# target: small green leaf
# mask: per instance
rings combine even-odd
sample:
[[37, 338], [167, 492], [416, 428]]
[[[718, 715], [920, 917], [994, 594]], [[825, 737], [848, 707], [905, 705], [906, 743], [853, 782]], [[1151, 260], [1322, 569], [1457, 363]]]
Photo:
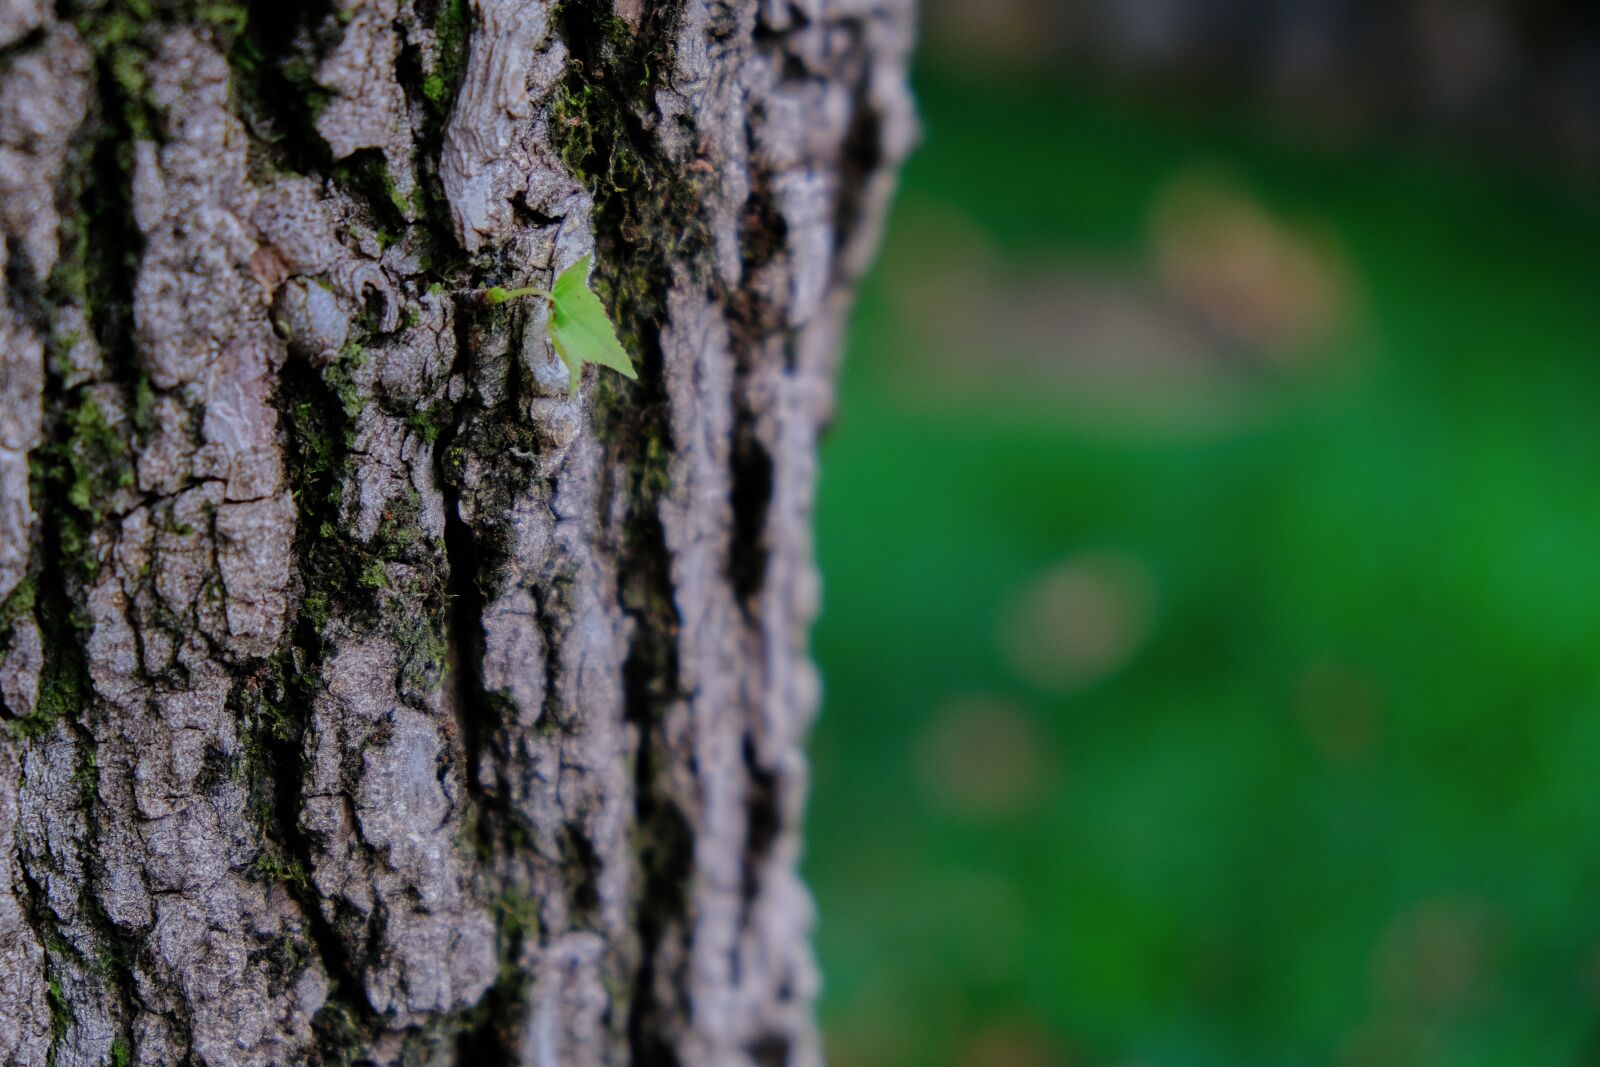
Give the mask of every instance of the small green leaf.
[[613, 326], [601, 302], [588, 286], [587, 279], [592, 258], [586, 255], [561, 272], [555, 281], [550, 296], [549, 333], [552, 344], [569, 370], [572, 396], [578, 392], [584, 362], [612, 368], [631, 380], [637, 377], [630, 359], [618, 340]]

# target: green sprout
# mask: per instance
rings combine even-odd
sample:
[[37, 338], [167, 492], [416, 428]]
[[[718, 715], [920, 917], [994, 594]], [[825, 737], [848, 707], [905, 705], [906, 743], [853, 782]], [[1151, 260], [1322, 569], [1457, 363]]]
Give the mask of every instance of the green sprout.
[[560, 273], [549, 291], [534, 286], [508, 290], [497, 286], [486, 291], [485, 298], [492, 305], [527, 296], [541, 297], [549, 302], [548, 330], [551, 343], [570, 372], [570, 396], [576, 396], [585, 362], [612, 368], [631, 380], [637, 377], [630, 358], [621, 345], [604, 307], [588, 285], [587, 280], [592, 257], [585, 255]]

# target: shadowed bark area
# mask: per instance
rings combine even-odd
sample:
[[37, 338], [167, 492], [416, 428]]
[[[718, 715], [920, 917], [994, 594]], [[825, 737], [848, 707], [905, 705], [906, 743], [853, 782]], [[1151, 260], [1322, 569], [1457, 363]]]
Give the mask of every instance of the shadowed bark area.
[[[843, 315], [914, 126], [905, 87], [910, 0], [302, 0], [240, 7], [235, 0], [16, 0], [0, 16], [0, 684], [0, 1062], [19, 1066], [204, 1064], [816, 1065], [809, 898], [797, 875], [806, 732], [819, 692], [805, 644], [819, 589], [809, 541], [817, 431], [828, 418]], [[541, 285], [586, 253], [641, 380], [590, 369], [571, 400], [537, 300], [487, 306], [482, 287]]]

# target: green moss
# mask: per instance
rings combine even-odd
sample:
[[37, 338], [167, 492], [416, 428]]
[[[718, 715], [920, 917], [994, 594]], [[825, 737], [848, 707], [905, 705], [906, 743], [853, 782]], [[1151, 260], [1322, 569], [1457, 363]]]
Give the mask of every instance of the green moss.
[[422, 90], [425, 98], [434, 106], [441, 109], [449, 104], [452, 91], [447, 80], [441, 73], [436, 72], [426, 75], [422, 83]]
[[134, 480], [128, 444], [111, 424], [93, 396], [86, 391], [68, 415], [69, 440], [64, 459], [68, 467], [67, 501], [97, 524], [103, 520], [108, 499], [116, 488], [132, 487]]
[[382, 559], [372, 559], [363, 567], [358, 580], [362, 586], [369, 589], [382, 589], [387, 588], [389, 584], [386, 570]]
[[255, 173], [311, 172], [329, 162], [327, 150], [316, 131], [316, 123], [335, 95], [316, 81], [315, 35], [308, 26], [303, 38], [294, 35], [292, 18], [288, 23], [263, 20], [237, 36], [227, 58], [234, 74], [231, 85], [234, 109], [246, 123], [255, 140], [251, 147], [251, 164]]
[[77, 718], [88, 695], [88, 682], [79, 651], [80, 621], [74, 617], [64, 595], [58, 593], [37, 599], [36, 614], [44, 639], [44, 662], [41, 669], [37, 699], [31, 712], [6, 724], [14, 735], [25, 738], [37, 738], [49, 733], [59, 720]]
[[65, 413], [64, 438], [35, 450], [30, 457], [37, 500], [54, 499], [59, 492], [67, 505], [58, 512], [59, 551], [66, 567], [78, 577], [86, 579], [93, 577], [98, 565], [90, 543], [91, 532], [106, 519], [117, 490], [130, 488], [135, 482], [131, 450], [119, 427], [112, 424], [91, 392], [84, 391]]
[[341, 496], [334, 476], [340, 465], [344, 443], [342, 429], [333, 427], [314, 403], [304, 400], [284, 406], [285, 423], [296, 445], [297, 461], [295, 490], [303, 509], [313, 502], [304, 496], [308, 491], [318, 495], [315, 503], [337, 505]]
[[523, 942], [536, 942], [540, 936], [541, 926], [538, 914], [538, 902], [529, 895], [508, 889], [495, 900], [495, 912], [499, 922], [502, 937], [518, 939]]
[[73, 779], [86, 806], [97, 796], [98, 784], [98, 756], [95, 747], [85, 745], [78, 767], [74, 770]]
[[346, 423], [340, 428], [341, 440], [336, 443], [330, 440], [318, 443], [317, 450], [330, 460], [337, 451], [348, 448], [353, 442], [355, 429], [353, 421], [367, 405], [367, 398], [354, 379], [355, 372], [366, 365], [369, 356], [359, 342], [349, 341], [341, 349], [337, 357], [322, 370], [322, 379], [338, 399]]
[[228, 50], [247, 28], [249, 7], [240, 0], [69, 0], [63, 14], [70, 19], [95, 55], [102, 84], [114, 87], [114, 92], [103, 94], [119, 112], [117, 116], [133, 137], [143, 139], [155, 136], [158, 109], [149, 96], [149, 69], [166, 26], [203, 25], [221, 47]]
[[146, 68], [150, 61], [152, 44], [144, 28], [154, 21], [154, 12], [140, 0], [85, 6], [75, 13], [74, 21], [82, 37], [96, 56], [102, 73], [115, 87], [122, 120], [134, 137], [147, 138], [153, 136], [154, 126], [152, 112], [145, 99], [147, 88]]
[[435, 444], [444, 430], [450, 426], [451, 414], [449, 405], [420, 406], [412, 409], [405, 414], [406, 426], [430, 445]]
[[0, 605], [0, 645], [7, 641], [14, 630], [16, 622], [25, 616], [33, 614], [37, 601], [37, 580], [31, 576], [22, 580]]
[[88, 694], [88, 680], [81, 646], [86, 623], [68, 593], [68, 581], [77, 582], [93, 571], [94, 561], [87, 548], [90, 523], [97, 520], [105, 501], [89, 498], [90, 512], [83, 511], [67, 498], [84, 499], [83, 484], [95, 485], [98, 468], [93, 456], [100, 451], [121, 453], [121, 441], [101, 435], [102, 420], [86, 415], [80, 421], [93, 424], [83, 443], [74, 439], [37, 449], [30, 457], [30, 493], [56, 521], [57, 536], [41, 546], [44, 558], [35, 560], [36, 571], [15, 588], [0, 608], [0, 641], [8, 641], [18, 622], [30, 616], [40, 629], [44, 654], [34, 706], [23, 716], [5, 721], [5, 728], [15, 736], [34, 738], [48, 734], [59, 720], [77, 717]]
[[415, 702], [423, 702], [440, 684], [444, 675], [447, 652], [442, 610], [395, 614], [388, 630], [396, 643], [401, 665], [398, 683], [402, 697]]
[[89, 908], [90, 918], [104, 935], [99, 948], [91, 964], [94, 974], [109, 979], [129, 974], [136, 954], [132, 943], [118, 934], [115, 925], [98, 905], [91, 904]]
[[[46, 992], [51, 1021], [51, 1044], [47, 1057], [47, 1065], [51, 1067], [55, 1064], [59, 1047], [68, 1030], [76, 1020], [70, 1003], [65, 995], [59, 975], [53, 972], [53, 968], [48, 980]], [[52, 947], [51, 956], [59, 956], [60, 951], [68, 951], [63, 945], [61, 950]]]
[[313, 1019], [312, 1025], [322, 1054], [319, 1062], [326, 1065], [351, 1063], [362, 1045], [360, 1026], [353, 1007], [343, 999], [330, 998]]
[[590, 103], [597, 90], [595, 86], [586, 82], [575, 82], [569, 78], [558, 87], [552, 103], [552, 125], [558, 145], [558, 155], [569, 172], [587, 185], [592, 176], [587, 168], [595, 158], [595, 132]]
[[432, 23], [435, 37], [435, 45], [430, 68], [421, 83], [421, 92], [436, 123], [443, 123], [464, 74], [469, 52], [470, 35], [473, 27], [473, 16], [467, 0], [444, 0], [438, 7]]
[[148, 375], [141, 366], [137, 371], [132, 391], [133, 395], [133, 402], [130, 414], [130, 420], [141, 441], [147, 440], [154, 428], [154, 410], [156, 398], [154, 387]]
[[307, 593], [302, 602], [301, 615], [317, 634], [321, 634], [330, 616], [330, 604], [327, 592], [319, 589]]
[[17, 736], [24, 738], [38, 738], [47, 734], [58, 720], [75, 716], [81, 707], [85, 691], [74, 679], [59, 677], [42, 683], [34, 712], [13, 722], [12, 729]]
[[269, 847], [259, 853], [252, 867], [253, 873], [261, 880], [283, 884], [297, 890], [305, 890], [310, 884], [309, 877], [304, 865], [297, 859], [287, 856], [274, 847]]
[[259, 704], [260, 716], [259, 722], [271, 739], [280, 742], [291, 742], [298, 738], [302, 723], [280, 700], [266, 699]]

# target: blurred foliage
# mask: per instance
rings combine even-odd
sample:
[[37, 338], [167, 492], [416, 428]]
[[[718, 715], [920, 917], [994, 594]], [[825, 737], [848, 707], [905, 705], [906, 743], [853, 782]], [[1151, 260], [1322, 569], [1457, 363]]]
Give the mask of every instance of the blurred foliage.
[[1600, 433], [1600, 214], [1576, 198], [1534, 183], [1396, 150], [1335, 151], [1267, 138], [1242, 125], [1115, 106], [1075, 92], [921, 78], [926, 141], [908, 168], [885, 254], [859, 305], [821, 488], [819, 544], [827, 601], [815, 641], [827, 688], [817, 732], [807, 868], [819, 901], [825, 1020], [834, 1067], [1091, 1065], [1161, 1067], [1509, 1067], [1600, 1062]]

